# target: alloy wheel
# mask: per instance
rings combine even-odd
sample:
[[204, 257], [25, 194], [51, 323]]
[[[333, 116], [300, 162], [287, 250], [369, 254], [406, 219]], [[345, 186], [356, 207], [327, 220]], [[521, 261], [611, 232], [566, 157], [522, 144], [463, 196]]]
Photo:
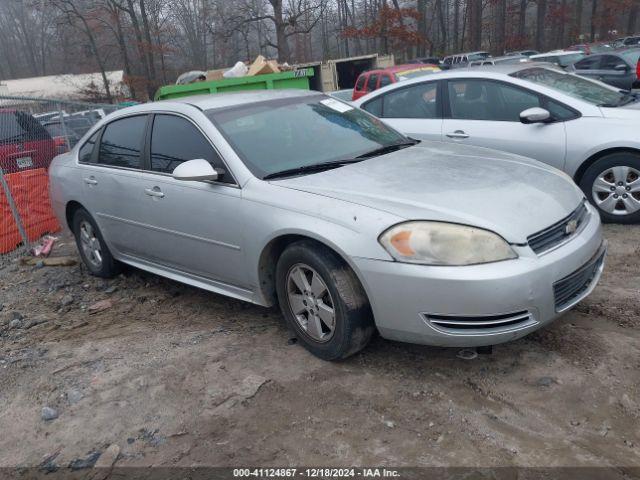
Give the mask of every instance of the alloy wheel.
[[325, 282], [319, 274], [310, 266], [303, 264], [295, 264], [289, 269], [286, 282], [288, 303], [293, 315], [301, 329], [312, 339], [317, 342], [325, 342], [331, 339], [335, 330], [335, 312], [333, 300]]
[[598, 207], [609, 214], [618, 215], [628, 215], [640, 210], [640, 171], [634, 168], [627, 166], [615, 166], [604, 171], [598, 175], [593, 184], [592, 189], [592, 195], [595, 202]]
[[101, 269], [103, 261], [100, 242], [95, 233], [93, 226], [88, 221], [84, 220], [80, 224], [80, 239], [81, 247], [85, 256], [85, 257], [90, 264], [97, 269]]

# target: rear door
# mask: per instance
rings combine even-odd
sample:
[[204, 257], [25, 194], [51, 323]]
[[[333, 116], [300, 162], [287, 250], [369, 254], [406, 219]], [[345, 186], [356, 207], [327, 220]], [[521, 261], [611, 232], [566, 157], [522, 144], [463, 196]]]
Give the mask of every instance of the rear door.
[[361, 105], [363, 109], [381, 118], [388, 124], [399, 131], [411, 137], [426, 140], [441, 140], [442, 128], [442, 107], [440, 99], [441, 82], [435, 80], [397, 88]]
[[[444, 119], [442, 125], [443, 139], [446, 141], [491, 148], [534, 158], [557, 168], [563, 169], [566, 152], [566, 135], [563, 121], [575, 117], [576, 113], [566, 107], [526, 89], [499, 81], [474, 78], [448, 80], [444, 94], [447, 98], [444, 102]], [[548, 109], [557, 120], [552, 123], [531, 124], [527, 125], [520, 122], [519, 113], [531, 107], [540, 107]]]
[[601, 75], [601, 80], [608, 84], [623, 89], [631, 89], [635, 78], [635, 71], [621, 56], [610, 54], [606, 54], [602, 56], [600, 67]]
[[602, 72], [600, 71], [601, 55], [590, 55], [581, 60], [577, 62], [573, 66], [573, 71], [578, 74], [582, 76], [596, 80], [600, 80]]
[[138, 257], [143, 256], [153, 238], [148, 237], [148, 232], [144, 225], [143, 194], [140, 188], [142, 157], [148, 115], [142, 114], [117, 119], [105, 125], [101, 132], [88, 139], [79, 151], [79, 160], [82, 165], [83, 201], [98, 224], [103, 235], [112, 250], [122, 255]]

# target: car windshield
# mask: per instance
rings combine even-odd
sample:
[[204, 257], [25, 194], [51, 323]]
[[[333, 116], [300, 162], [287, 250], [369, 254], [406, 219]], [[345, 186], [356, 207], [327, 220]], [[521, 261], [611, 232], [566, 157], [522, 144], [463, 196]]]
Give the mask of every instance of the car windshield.
[[560, 71], [544, 68], [532, 68], [514, 72], [511, 76], [541, 85], [552, 88], [570, 96], [587, 102], [596, 105], [618, 105], [622, 102], [626, 95], [602, 85], [575, 75]]
[[314, 95], [294, 98], [273, 100], [228, 108], [210, 110], [205, 113], [221, 132], [254, 175], [261, 178], [279, 172], [333, 162], [346, 161], [375, 150], [407, 142], [408, 138], [387, 126], [375, 117], [342, 102], [322, 95]]
[[45, 125], [45, 128], [49, 133], [52, 137], [60, 137], [64, 136], [64, 132], [60, 124], [48, 124], [50, 125]]
[[19, 123], [14, 112], [0, 112], [0, 142], [8, 142], [22, 138], [26, 133], [25, 129]]

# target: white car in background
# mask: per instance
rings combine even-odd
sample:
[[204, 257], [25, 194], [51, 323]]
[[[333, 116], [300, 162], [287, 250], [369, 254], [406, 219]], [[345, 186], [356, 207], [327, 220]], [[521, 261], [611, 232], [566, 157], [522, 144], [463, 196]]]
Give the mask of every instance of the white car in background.
[[567, 73], [555, 67], [526, 63], [522, 64], [453, 70], [388, 86], [363, 97], [353, 104], [379, 117], [393, 127], [414, 138], [449, 142], [493, 148], [533, 158], [562, 170], [572, 177], [592, 204], [598, 208], [604, 222], [640, 223], [640, 99], [638, 95], [620, 91], [603, 83]]

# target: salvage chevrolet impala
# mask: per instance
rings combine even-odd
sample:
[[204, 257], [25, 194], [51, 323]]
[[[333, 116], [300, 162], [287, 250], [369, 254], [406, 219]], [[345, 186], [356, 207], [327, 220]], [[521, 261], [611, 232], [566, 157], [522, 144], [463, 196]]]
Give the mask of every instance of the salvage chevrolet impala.
[[92, 274], [103, 277], [113, 276], [124, 263], [201, 288], [265, 306], [278, 303], [287, 323], [307, 350], [326, 360], [341, 359], [364, 348], [375, 330], [388, 339], [439, 346], [479, 346], [511, 341], [547, 324], [592, 292], [602, 271], [605, 252], [599, 216], [567, 175], [549, 166], [523, 157], [470, 146], [411, 140], [369, 114], [317, 92], [271, 91], [204, 96], [141, 105], [117, 111], [97, 124], [71, 152], [57, 157], [50, 168], [52, 201], [58, 217], [74, 232], [81, 257]]

